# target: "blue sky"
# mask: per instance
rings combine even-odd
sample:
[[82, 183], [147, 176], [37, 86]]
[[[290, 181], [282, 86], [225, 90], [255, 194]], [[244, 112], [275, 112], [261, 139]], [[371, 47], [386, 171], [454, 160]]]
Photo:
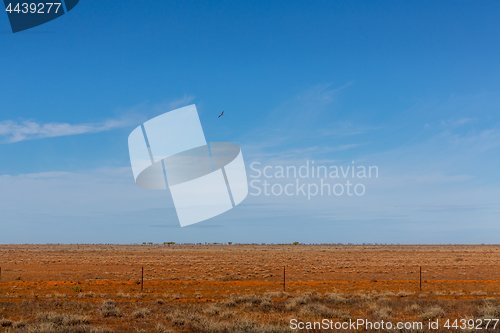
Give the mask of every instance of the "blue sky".
[[[432, 1], [407, 2], [257, 1], [164, 2], [110, 1], [97, 2], [82, 0], [70, 13], [41, 26], [12, 35], [6, 14], [0, 15], [0, 189], [0, 243], [81, 243], [206, 242], [407, 243], [497, 243], [500, 238], [500, 177], [498, 172], [500, 145], [500, 27], [498, 2]], [[127, 143], [128, 134], [143, 121], [178, 107], [195, 103], [208, 141], [231, 141], [240, 144], [250, 176], [250, 163], [257, 161], [264, 165], [303, 165], [308, 160], [325, 165], [377, 165], [380, 178], [367, 180], [364, 197], [316, 197], [310, 200], [300, 197], [250, 196], [234, 210], [189, 228], [180, 228], [169, 192], [145, 190], [135, 185], [131, 171]]]

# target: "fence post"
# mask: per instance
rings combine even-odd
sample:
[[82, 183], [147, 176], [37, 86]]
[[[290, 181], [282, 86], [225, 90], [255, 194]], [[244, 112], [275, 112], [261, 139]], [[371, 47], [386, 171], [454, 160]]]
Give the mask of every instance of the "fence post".
[[144, 267], [142, 267], [141, 282], [141, 291], [143, 291], [144, 277]]
[[422, 291], [422, 270], [420, 265], [419, 268], [419, 273], [420, 287], [420, 291]]
[[283, 291], [285, 291], [286, 287], [286, 266], [284, 266], [283, 269]]

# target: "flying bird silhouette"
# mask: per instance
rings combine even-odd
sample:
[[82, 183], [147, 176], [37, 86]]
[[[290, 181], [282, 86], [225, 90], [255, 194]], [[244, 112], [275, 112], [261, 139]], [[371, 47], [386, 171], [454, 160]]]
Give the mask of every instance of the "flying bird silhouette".
[[224, 113], [224, 111], [222, 111], [222, 113], [217, 117], [220, 118]]

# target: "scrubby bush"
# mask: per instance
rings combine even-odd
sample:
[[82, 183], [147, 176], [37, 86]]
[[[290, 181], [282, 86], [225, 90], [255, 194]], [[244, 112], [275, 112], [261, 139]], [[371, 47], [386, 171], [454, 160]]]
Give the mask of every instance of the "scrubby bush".
[[443, 317], [445, 313], [443, 309], [442, 308], [438, 306], [435, 306], [428, 309], [420, 315], [420, 319], [423, 320], [429, 320], [435, 319], [441, 317]]
[[112, 300], [104, 300], [100, 308], [99, 309], [100, 312], [103, 317], [110, 317], [114, 316], [115, 317], [119, 317], [122, 315], [121, 311], [117, 308], [115, 302]]
[[489, 303], [485, 303], [484, 305], [479, 308], [477, 312], [479, 317], [481, 317], [487, 319], [499, 318], [500, 314], [500, 307], [498, 306], [493, 305]]
[[39, 314], [37, 318], [39, 322], [52, 323], [58, 326], [71, 326], [85, 324], [89, 324], [88, 318], [84, 316], [76, 315], [63, 314], [52, 312], [47, 313], [43, 313]]
[[342, 296], [338, 294], [332, 293], [328, 293], [330, 294], [326, 294], [326, 300], [328, 303], [337, 304], [344, 304], [346, 303], [346, 299]]
[[148, 316], [151, 312], [149, 309], [145, 308], [139, 308], [132, 313], [132, 317], [137, 319], [138, 318], [144, 318]]
[[12, 326], [12, 320], [6, 319], [0, 319], [0, 327], [8, 327]]
[[77, 285], [78, 286], [74, 286], [70, 289], [73, 289], [71, 290], [78, 293], [82, 292], [82, 288], [81, 287]]
[[205, 312], [203, 313], [209, 316], [214, 316], [219, 314], [220, 312], [221, 314], [221, 308], [220, 308], [216, 306], [210, 306], [210, 307], [206, 309], [202, 312]]
[[301, 308], [299, 312], [300, 315], [305, 316], [311, 317], [326, 318], [331, 318], [340, 317], [340, 316], [338, 312], [320, 304], [308, 304]]

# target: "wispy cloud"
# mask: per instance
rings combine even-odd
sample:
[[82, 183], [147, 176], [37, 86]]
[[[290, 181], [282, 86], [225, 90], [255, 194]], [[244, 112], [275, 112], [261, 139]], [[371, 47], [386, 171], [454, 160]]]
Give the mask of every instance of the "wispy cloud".
[[334, 101], [337, 93], [354, 84], [354, 81], [351, 81], [341, 86], [336, 88], [332, 88], [332, 84], [328, 84], [318, 85], [312, 87], [306, 91], [301, 94], [297, 95], [297, 100], [302, 101], [320, 103], [330, 103]]
[[486, 151], [500, 146], [500, 128], [496, 127], [492, 127], [474, 131], [471, 131], [464, 134], [460, 133], [453, 132], [448, 130], [440, 134], [440, 137], [445, 139], [447, 142], [452, 144], [456, 147], [460, 147], [460, 149], [470, 149], [475, 152], [482, 151]]
[[[346, 137], [350, 135], [359, 134], [375, 129], [367, 126], [354, 125], [349, 122], [339, 122], [336, 110], [336, 102], [342, 91], [353, 85], [353, 80], [341, 86], [334, 87], [330, 84], [320, 84], [312, 86], [286, 100], [268, 114], [261, 126], [241, 137], [240, 141], [245, 142], [245, 154], [251, 158], [281, 159], [293, 160], [297, 158], [306, 158], [320, 160], [331, 159], [330, 153], [349, 150], [367, 144], [363, 142], [351, 142], [357, 140], [346, 138], [346, 140], [331, 140], [325, 136], [337, 137]], [[343, 133], [334, 132], [338, 129]]]
[[182, 98], [176, 99], [168, 103], [168, 107], [172, 110], [189, 104], [195, 99], [195, 96], [194, 95], [190, 95], [184, 94], [184, 95]]
[[357, 124], [353, 124], [352, 122], [348, 121], [333, 123], [327, 128], [318, 129], [318, 132], [322, 135], [326, 136], [343, 137], [359, 135], [365, 134], [365, 133], [383, 128], [383, 126], [369, 126]]
[[396, 205], [395, 208], [401, 208], [409, 210], [415, 210], [425, 212], [432, 212], [430, 213], [441, 212], [473, 211], [480, 210], [490, 210], [496, 207], [496, 203], [483, 203], [479, 204], [455, 204], [437, 205], [433, 204], [421, 205], [415, 205], [411, 204], [403, 205]]
[[[260, 150], [256, 153], [252, 152], [252, 147], [245, 146], [245, 151], [250, 160], [258, 160], [264, 163], [273, 164], [284, 164], [293, 165], [298, 163], [302, 163], [306, 160], [312, 160], [323, 161], [324, 163], [331, 162], [339, 162], [332, 159], [325, 159], [321, 157], [329, 153], [350, 150], [364, 145], [368, 143], [354, 143], [352, 144], [345, 144], [334, 146], [313, 146], [301, 148], [295, 148], [283, 150], [282, 151], [266, 152]], [[248, 149], [251, 152], [247, 154]]]
[[94, 133], [112, 130], [118, 128], [129, 126], [135, 122], [131, 119], [123, 118], [121, 119], [111, 119], [98, 123], [87, 123], [79, 124], [59, 123], [55, 122], [49, 123], [42, 123], [31, 120], [16, 121], [8, 120], [0, 122], [0, 141], [3, 143], [11, 143], [28, 140], [74, 135], [89, 133]]
[[466, 124], [469, 123], [477, 121], [477, 119], [466, 117], [458, 119], [453, 119], [445, 120], [441, 121], [441, 124], [445, 126], [447, 126], [458, 127]]
[[285, 127], [289, 130], [293, 128], [303, 130], [305, 126], [312, 127], [329, 120], [334, 110], [334, 106], [340, 92], [353, 84], [353, 82], [349, 82], [339, 87], [332, 87], [332, 84], [325, 84], [315, 85], [311, 87], [291, 98], [285, 101], [277, 108], [270, 112], [266, 120], [266, 124], [272, 124], [277, 128]]
[[32, 140], [55, 137], [103, 132], [125, 127], [136, 126], [152, 115], [154, 116], [188, 104], [194, 100], [195, 96], [184, 94], [183, 97], [157, 104], [151, 105], [148, 101], [128, 108], [118, 109], [122, 116], [112, 119], [108, 119], [101, 122], [74, 124], [59, 122], [50, 122], [46, 123], [34, 120], [8, 120], [0, 121], [0, 143], [13, 143], [21, 141]]
[[316, 146], [304, 148], [300, 148], [288, 150], [283, 152], [287, 155], [304, 156], [308, 154], [309, 153], [324, 153], [336, 151], [342, 151], [355, 148], [363, 145], [365, 144], [359, 143], [355, 143], [351, 144], [346, 144], [334, 146], [326, 146], [320, 147], [322, 146]]

